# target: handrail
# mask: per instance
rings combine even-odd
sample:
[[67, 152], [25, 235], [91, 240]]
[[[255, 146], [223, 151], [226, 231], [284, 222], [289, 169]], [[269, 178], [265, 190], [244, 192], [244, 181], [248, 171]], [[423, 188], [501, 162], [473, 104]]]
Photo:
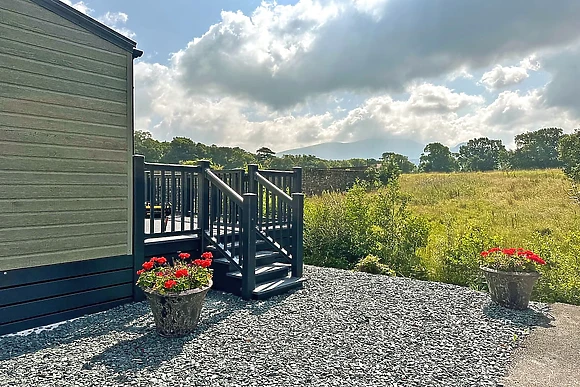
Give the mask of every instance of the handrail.
[[194, 169], [200, 170], [200, 166], [198, 165], [177, 165], [173, 164], [153, 163], [146, 163], [148, 162], [144, 163], [145, 170], [149, 170], [153, 169], [157, 170], [174, 171]]
[[253, 175], [255, 175], [255, 179], [264, 186], [274, 193], [285, 202], [290, 205], [292, 204], [292, 198], [287, 194], [275, 185], [265, 178], [258, 172], [257, 172]]
[[292, 175], [294, 172], [291, 170], [259, 170], [260, 173], [273, 174]]
[[205, 173], [208, 179], [223, 192], [240, 207], [243, 206], [243, 197], [241, 196], [234, 190], [225, 183], [218, 177], [209, 169], [205, 169]]

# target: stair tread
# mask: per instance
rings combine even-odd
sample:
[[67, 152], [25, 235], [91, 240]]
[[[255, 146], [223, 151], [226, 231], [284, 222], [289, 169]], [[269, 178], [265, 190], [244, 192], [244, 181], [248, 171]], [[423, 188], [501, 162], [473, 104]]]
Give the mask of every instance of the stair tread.
[[[277, 271], [287, 271], [291, 266], [290, 264], [275, 262], [273, 263], [256, 267], [255, 272], [256, 276]], [[228, 276], [232, 277], [241, 278], [242, 276], [241, 271], [233, 271], [226, 274]]]
[[[256, 246], [260, 245], [264, 245], [266, 242], [262, 240], [256, 240]], [[226, 250], [228, 250], [232, 248], [232, 243], [230, 242], [224, 246]], [[208, 250], [216, 250], [215, 246], [211, 245], [210, 245], [205, 248]], [[235, 241], [237, 242], [234, 242], [234, 248], [240, 247], [239, 246], [239, 241]]]
[[[269, 250], [263, 250], [261, 251], [257, 251], [256, 254], [256, 260], [260, 259], [261, 258], [270, 257], [274, 255], [279, 255], [279, 253]], [[230, 262], [228, 258], [222, 257], [223, 258], [218, 258], [214, 259], [214, 262], [223, 263], [228, 263]], [[239, 263], [239, 258], [240, 257], [237, 256], [233, 257], [234, 262]]]
[[262, 294], [283, 289], [288, 288], [296, 287], [300, 285], [305, 281], [305, 277], [296, 278], [298, 277], [284, 277], [286, 278], [278, 279], [262, 283], [257, 285], [253, 292], [254, 295]]

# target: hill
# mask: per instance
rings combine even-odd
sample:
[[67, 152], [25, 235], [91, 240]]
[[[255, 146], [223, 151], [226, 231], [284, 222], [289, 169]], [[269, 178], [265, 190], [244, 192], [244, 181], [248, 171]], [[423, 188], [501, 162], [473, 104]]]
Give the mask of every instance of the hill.
[[418, 160], [424, 148], [424, 144], [412, 140], [395, 138], [389, 139], [368, 139], [349, 143], [333, 142], [323, 143], [310, 146], [282, 151], [277, 154], [279, 156], [287, 154], [290, 155], [303, 155], [301, 154], [312, 155], [323, 159], [338, 160], [342, 160], [354, 158], [364, 158], [362, 159], [372, 158], [379, 159], [384, 152], [395, 152], [406, 156], [413, 161]]

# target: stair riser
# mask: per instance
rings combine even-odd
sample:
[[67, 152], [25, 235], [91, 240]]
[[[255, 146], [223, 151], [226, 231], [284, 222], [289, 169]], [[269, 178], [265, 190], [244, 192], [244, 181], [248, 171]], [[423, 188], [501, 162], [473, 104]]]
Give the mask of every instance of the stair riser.
[[292, 285], [274, 289], [270, 291], [264, 292], [258, 294], [254, 294], [252, 295], [252, 299], [259, 300], [263, 300], [279, 295], [289, 292], [290, 290], [303, 288], [303, 282], [297, 282], [293, 284]]
[[[279, 270], [270, 271], [263, 273], [256, 274], [256, 284], [258, 285], [265, 282], [271, 281], [276, 279], [280, 279], [288, 276], [289, 272], [288, 268], [284, 268]], [[238, 281], [241, 287], [241, 277], [225, 276], [233, 281]]]
[[[235, 277], [226, 275], [226, 272], [220, 271], [217, 275], [215, 270], [214, 273], [213, 279], [214, 285], [212, 289], [226, 291], [240, 296], [241, 292], [242, 281], [240, 277]], [[264, 273], [260, 273], [256, 275], [256, 284], [257, 286], [265, 282], [271, 281], [284, 278], [288, 276], [289, 271], [288, 267], [280, 270], [271, 271]]]

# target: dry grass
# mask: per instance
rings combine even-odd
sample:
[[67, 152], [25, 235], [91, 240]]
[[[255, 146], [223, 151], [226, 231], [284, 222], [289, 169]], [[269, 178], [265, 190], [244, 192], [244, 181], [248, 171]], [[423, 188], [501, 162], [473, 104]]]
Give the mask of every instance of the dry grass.
[[570, 199], [571, 184], [560, 170], [536, 170], [534, 171], [500, 171], [480, 173], [425, 174], [403, 175], [400, 181], [402, 191], [410, 195], [410, 208], [416, 213], [427, 217], [430, 221], [444, 225], [453, 224], [457, 226], [477, 225], [486, 228], [492, 235], [496, 235], [507, 245], [519, 245], [532, 236], [536, 232], [543, 234], [549, 233], [556, 238], [566, 236], [571, 230], [580, 230], [580, 206]]

